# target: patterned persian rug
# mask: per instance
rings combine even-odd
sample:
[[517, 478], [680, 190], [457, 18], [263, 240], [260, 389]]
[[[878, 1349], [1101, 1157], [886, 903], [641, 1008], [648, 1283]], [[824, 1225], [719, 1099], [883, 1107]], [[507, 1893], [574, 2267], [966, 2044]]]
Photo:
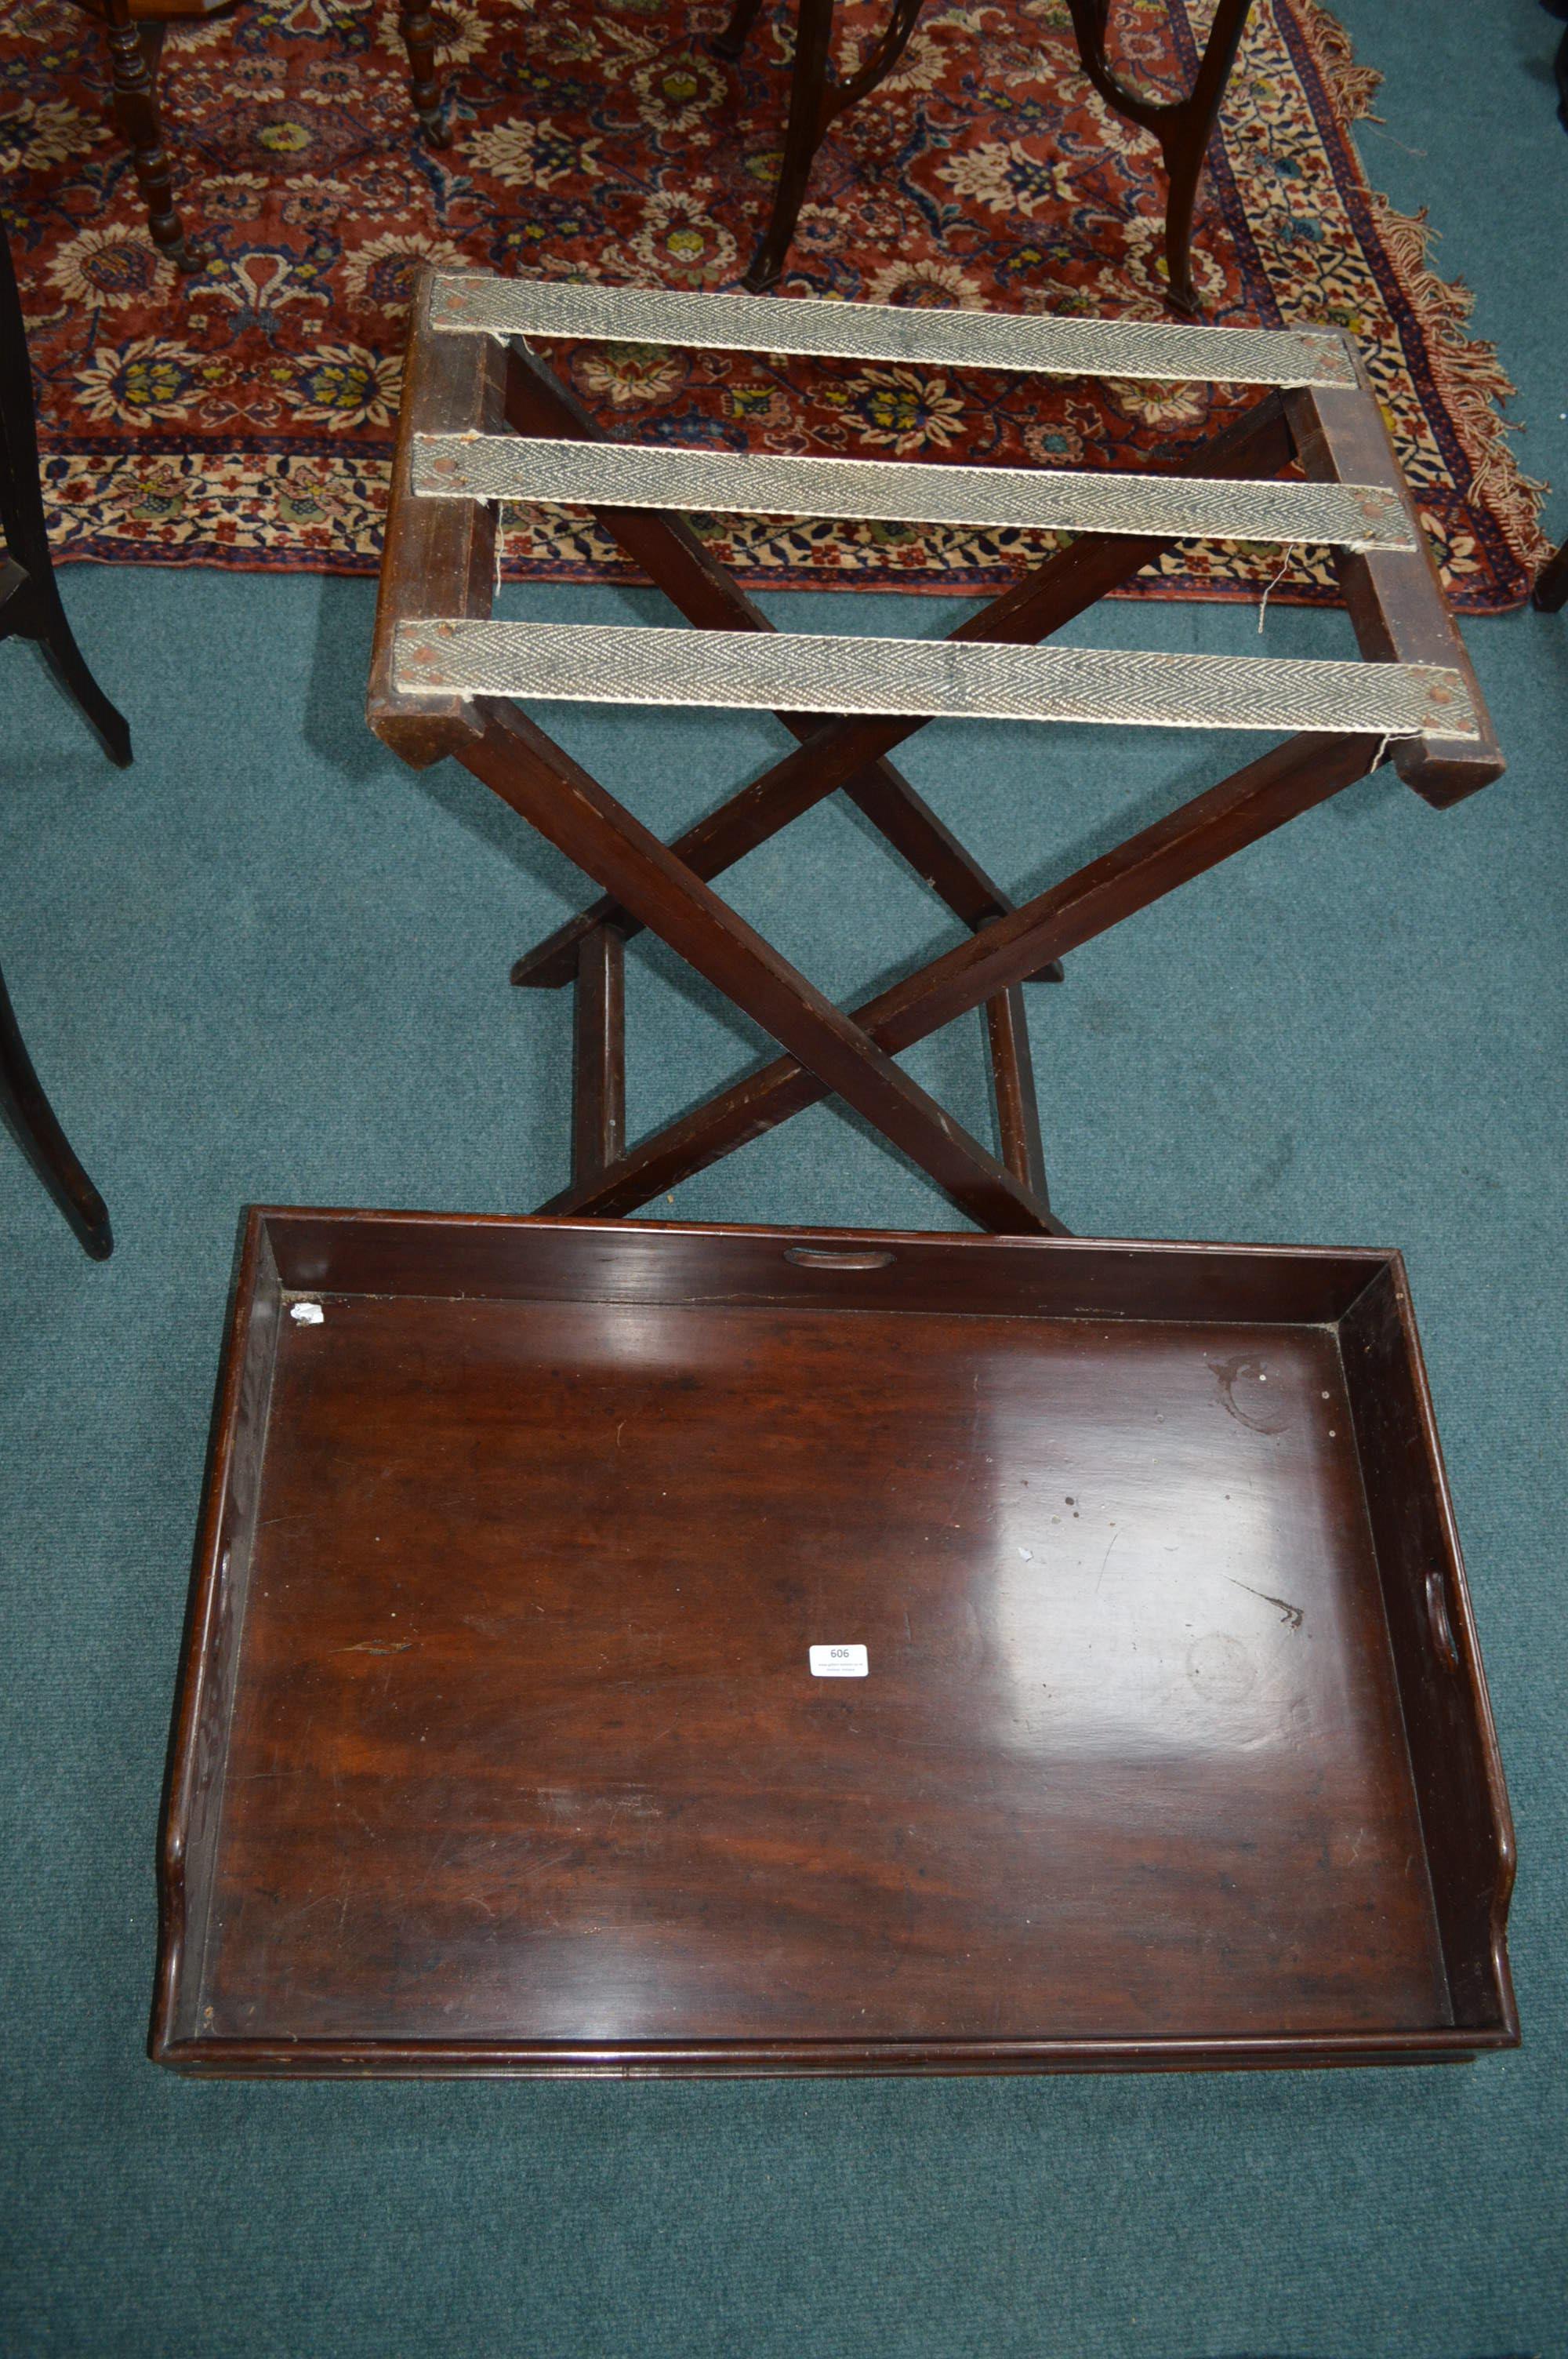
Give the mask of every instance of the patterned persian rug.
[[[782, 125], [791, 11], [765, 17], [739, 69], [716, 62], [706, 45], [726, 11], [696, 0], [439, 0], [453, 144], [438, 154], [415, 138], [393, 0], [243, 0], [230, 16], [169, 32], [160, 87], [180, 200], [204, 267], [188, 282], [153, 255], [130, 165], [108, 126], [106, 61], [98, 27], [63, 0], [16, 0], [0, 17], [0, 196], [22, 283], [40, 401], [50, 511], [62, 558], [357, 571], [376, 566], [411, 275], [421, 261], [715, 290], [735, 286], [763, 222]], [[929, 0], [913, 47], [883, 90], [840, 123], [819, 158], [782, 295], [1160, 318], [1162, 186], [1154, 141], [1108, 114], [1079, 73], [1063, 0]], [[1543, 544], [1496, 403], [1511, 390], [1491, 348], [1465, 337], [1468, 298], [1427, 269], [1424, 222], [1397, 216], [1368, 186], [1346, 130], [1377, 85], [1316, 0], [1258, 0], [1199, 204], [1197, 277], [1209, 319], [1231, 323], [1346, 322], [1362, 340], [1456, 604], [1481, 613], [1519, 603]], [[1214, 428], [1235, 397], [1185, 386], [1076, 385], [890, 367], [583, 346], [557, 356], [586, 401], [620, 434], [737, 448], [1132, 467]], [[713, 519], [703, 526], [724, 560], [770, 584], [990, 591], [1047, 543], [1040, 535]], [[1194, 58], [1208, 0], [1118, 0], [1121, 58], [1148, 87], [1174, 89]], [[511, 571], [568, 581], [626, 571], [580, 516], [533, 510], [508, 531]], [[1253, 595], [1273, 560], [1236, 547], [1174, 551], [1140, 592], [1170, 597]], [[1333, 596], [1325, 559], [1306, 551], [1272, 592], [1311, 601]], [[868, 0], [840, 8], [841, 59], [852, 59], [881, 20]]]

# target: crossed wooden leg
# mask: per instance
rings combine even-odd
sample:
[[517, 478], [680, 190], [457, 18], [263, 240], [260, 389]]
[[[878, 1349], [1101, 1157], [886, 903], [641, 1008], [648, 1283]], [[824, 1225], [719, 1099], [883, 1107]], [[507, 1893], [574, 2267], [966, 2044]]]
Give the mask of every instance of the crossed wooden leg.
[[[839, 788], [968, 925], [985, 931], [1012, 914], [1012, 903], [887, 759], [889, 751], [924, 724], [917, 721], [868, 719], [833, 723], [780, 713], [798, 747], [687, 832], [667, 851], [691, 881], [706, 884]], [[623, 1136], [623, 942], [646, 920], [636, 902], [612, 890], [515, 962], [514, 983], [541, 988], [577, 983], [572, 1201], [587, 1205], [622, 1163]], [[955, 639], [1032, 644], [1054, 632], [1165, 549], [1164, 538], [1088, 537], [1036, 570], [953, 633]], [[773, 625], [680, 519], [657, 510], [597, 507], [595, 519], [656, 582], [687, 620], [700, 627], [766, 632]], [[1057, 1227], [1050, 1211], [1022, 983], [1061, 976], [1054, 952], [984, 995], [1003, 1168], [1032, 1204], [1037, 1225]], [[503, 398], [508, 423], [522, 434], [591, 439], [600, 430], [548, 370], [515, 347], [508, 356]], [[1278, 472], [1292, 454], [1281, 401], [1270, 396], [1202, 454], [1206, 473]], [[468, 752], [461, 756], [507, 799], [508, 740], [487, 738], [483, 766]], [[910, 1132], [902, 1143], [937, 1177]], [[996, 1176], [988, 1170], [979, 1184], [992, 1201]], [[956, 1201], [972, 1206], [944, 1179]], [[591, 858], [581, 863], [606, 882]]]
[[1045, 959], [1064, 955], [1362, 777], [1377, 764], [1380, 740], [1315, 733], [1291, 739], [847, 1016], [832, 1008], [714, 897], [687, 865], [648, 833], [510, 705], [487, 703], [483, 738], [462, 757], [470, 768], [568, 856], [607, 883], [621, 907], [660, 935], [784, 1045], [786, 1052], [630, 1150], [616, 1154], [608, 1127], [592, 1168], [579, 1166], [569, 1187], [539, 1209], [552, 1214], [623, 1215], [835, 1091], [919, 1163], [970, 1216], [1000, 1232], [1064, 1234], [1048, 1209], [904, 1077], [891, 1059], [982, 1002], [996, 1003]]

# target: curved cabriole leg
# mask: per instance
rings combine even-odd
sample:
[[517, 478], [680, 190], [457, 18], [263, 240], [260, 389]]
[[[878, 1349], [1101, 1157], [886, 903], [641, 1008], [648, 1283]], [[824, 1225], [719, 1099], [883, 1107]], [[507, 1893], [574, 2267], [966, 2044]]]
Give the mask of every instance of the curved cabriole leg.
[[1172, 113], [1167, 128], [1159, 128], [1170, 182], [1164, 239], [1171, 303], [1174, 309], [1191, 317], [1200, 310], [1191, 277], [1191, 234], [1197, 187], [1253, 0], [1219, 0], [1190, 97]]
[[761, 10], [762, 0], [736, 0], [730, 20], [722, 33], [713, 38], [708, 44], [711, 53], [725, 61], [733, 62], [741, 56]]
[[741, 283], [753, 294], [768, 290], [777, 280], [793, 239], [811, 167], [823, 133], [831, 43], [834, 0], [800, 0], [784, 155], [769, 225]]
[[78, 706], [111, 759], [121, 768], [131, 766], [133, 754], [128, 723], [105, 695], [88, 667], [74, 638], [51, 574], [34, 584], [42, 625], [37, 635], [39, 646], [58, 681]]
[[411, 101], [425, 137], [431, 146], [440, 147], [449, 145], [449, 136], [441, 118], [441, 91], [436, 76], [436, 26], [427, 0], [398, 0], [398, 23], [409, 60]]
[[73, 1152], [49, 1104], [26, 1049], [4, 982], [0, 976], [0, 1114], [86, 1252], [96, 1260], [108, 1258], [113, 1242], [108, 1210]]
[[38, 642], [61, 686], [72, 697], [114, 761], [124, 767], [132, 759], [129, 726], [96, 682], [78, 647], [55, 581], [41, 491], [32, 379], [20, 299], [6, 239], [0, 233], [0, 640], [20, 636]]
[[1196, 317], [1200, 308], [1191, 274], [1191, 244], [1196, 193], [1206, 154], [1206, 131], [1194, 138], [1184, 125], [1161, 139], [1169, 179], [1163, 240], [1168, 276], [1167, 300], [1171, 308], [1185, 317]]
[[1173, 103], [1152, 99], [1130, 88], [1112, 69], [1106, 51], [1110, 0], [1068, 0], [1082, 67], [1104, 103], [1125, 118], [1154, 133], [1159, 139], [1170, 183], [1163, 235], [1171, 307], [1190, 317], [1199, 309], [1191, 277], [1191, 235], [1196, 192], [1209, 144], [1253, 0], [1219, 0], [1192, 89], [1185, 98]]
[[[184, 272], [195, 271], [200, 265], [187, 248], [183, 228], [173, 201], [170, 163], [164, 146], [155, 88], [140, 28], [131, 21], [126, 0], [112, 0], [113, 15], [105, 28], [111, 63], [114, 114], [120, 135], [127, 148], [147, 212], [149, 231], [157, 249]], [[161, 41], [161, 27], [154, 37]]]

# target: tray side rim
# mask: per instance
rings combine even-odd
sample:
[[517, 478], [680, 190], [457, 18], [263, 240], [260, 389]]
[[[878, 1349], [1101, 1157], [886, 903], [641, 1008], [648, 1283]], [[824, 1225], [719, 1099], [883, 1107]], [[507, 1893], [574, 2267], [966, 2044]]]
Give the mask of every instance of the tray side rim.
[[628, 2041], [270, 2040], [218, 2037], [170, 2041], [155, 2060], [197, 2077], [477, 2076], [566, 2077], [592, 2073], [641, 2077], [699, 2077], [728, 2072], [774, 2076], [1126, 2070], [1306, 2069], [1370, 2063], [1461, 2062], [1520, 2045], [1517, 2027], [1475, 2030], [1453, 2027], [1279, 2035], [1057, 2038], [989, 2039], [966, 2035], [950, 2038]]
[[[651, 1241], [664, 1239], [725, 1249], [777, 1245], [783, 1257], [798, 1248], [881, 1253], [934, 1268], [947, 1258], [1022, 1273], [1030, 1268], [1130, 1270], [1140, 1266], [1185, 1271], [1296, 1272], [1320, 1279], [1341, 1274], [1332, 1309], [1312, 1313], [1249, 1307], [1238, 1315], [1206, 1304], [1201, 1316], [1216, 1324], [1333, 1325], [1393, 1259], [1389, 1247], [1278, 1245], [1271, 1242], [996, 1235], [968, 1231], [571, 1218], [551, 1216], [259, 1204], [249, 1208], [272, 1239], [284, 1293], [419, 1293], [434, 1299], [484, 1299], [484, 1288], [340, 1285], [322, 1267], [291, 1268], [287, 1247], [316, 1233], [346, 1240], [406, 1240], [418, 1251], [438, 1239], [469, 1237], [494, 1242], [551, 1235], [606, 1257], [646, 1254]], [[897, 1309], [895, 1294], [897, 1276], [846, 1289], [838, 1273], [796, 1269], [766, 1288], [692, 1293], [686, 1285], [645, 1288], [636, 1299], [752, 1307], [787, 1301], [806, 1307]], [[593, 1286], [578, 1284], [549, 1299], [622, 1299]], [[1059, 1315], [1110, 1318], [1128, 1314], [1098, 1305]], [[1158, 1309], [1147, 1316], [1173, 1319], [1193, 1314]], [[1036, 1315], [1033, 1305], [1019, 1304], [1020, 1315]], [[940, 1306], [963, 1316], [962, 1303]]]
[[[268, 1244], [267, 1221], [260, 1207], [247, 1206], [242, 1219], [240, 1243], [230, 1294], [184, 1628], [166, 1774], [157, 1858], [158, 1930], [154, 2003], [147, 2046], [155, 2060], [162, 2061], [182, 2044], [176, 2027], [190, 1976], [200, 1979], [201, 1961], [190, 1955], [189, 1891], [186, 1869], [200, 1763], [202, 1721], [211, 1685], [222, 1670], [215, 1657], [224, 1555], [255, 1314], [265, 1277], [264, 1258]], [[268, 1386], [275, 1346], [266, 1349]], [[234, 1633], [235, 1649], [243, 1642], [243, 1627]]]
[[[1462, 1683], [1465, 1723], [1474, 1735], [1485, 1796], [1485, 1812], [1495, 1856], [1488, 1902], [1488, 1960], [1498, 2015], [1492, 2046], [1519, 2047], [1522, 2038], [1508, 1949], [1508, 1919], [1517, 1871], [1517, 1838], [1452, 1494], [1404, 1256], [1398, 1248], [1390, 1254], [1386, 1276], [1399, 1332], [1400, 1348], [1411, 1387], [1425, 1486], [1435, 1511], [1446, 1614], [1456, 1652], [1454, 1674]], [[1435, 1874], [1437, 1848], [1411, 1735], [1407, 1678], [1395, 1647], [1396, 1677], [1406, 1743], [1445, 1962], [1450, 1944]], [[1387, 1619], [1390, 1570], [1377, 1549]], [[1455, 2024], [1468, 2039], [1481, 2037], [1481, 2027]], [[1354, 1419], [1357, 1417], [1357, 1394], [1346, 1371]], [[1368, 1294], [1381, 1282], [1374, 1277]]]

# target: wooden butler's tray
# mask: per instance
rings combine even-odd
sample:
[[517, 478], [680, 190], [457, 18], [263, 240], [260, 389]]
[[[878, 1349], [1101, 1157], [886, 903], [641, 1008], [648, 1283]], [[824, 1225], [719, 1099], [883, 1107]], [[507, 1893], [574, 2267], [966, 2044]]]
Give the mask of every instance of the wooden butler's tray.
[[1377, 1252], [736, 1229], [270, 1210], [249, 1214], [201, 1536], [167, 1814], [154, 2056], [186, 2071], [224, 2074], [914, 2072], [1439, 2060], [1517, 2043], [1504, 1934], [1513, 1854], [1508, 1808], [1421, 1358], [1399, 1256]]

